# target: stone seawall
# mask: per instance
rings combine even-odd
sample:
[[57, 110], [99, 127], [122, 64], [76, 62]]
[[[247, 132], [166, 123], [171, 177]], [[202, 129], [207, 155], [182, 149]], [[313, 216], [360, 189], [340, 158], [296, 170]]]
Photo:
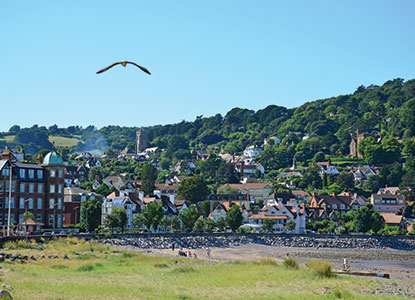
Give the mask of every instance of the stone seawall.
[[195, 235], [156, 235], [152, 234], [147, 236], [127, 237], [120, 237], [103, 240], [101, 242], [106, 244], [113, 245], [133, 246], [143, 249], [155, 248], [156, 249], [167, 249], [172, 247], [173, 242], [176, 248], [183, 248], [194, 249], [208, 247], [231, 247], [250, 244], [258, 244], [281, 247], [326, 248], [353, 249], [385, 249], [408, 250], [415, 250], [415, 239], [407, 237], [383, 236], [320, 236], [316, 235], [310, 236], [303, 235], [299, 236], [294, 235], [240, 234], [211, 235], [207, 234]]

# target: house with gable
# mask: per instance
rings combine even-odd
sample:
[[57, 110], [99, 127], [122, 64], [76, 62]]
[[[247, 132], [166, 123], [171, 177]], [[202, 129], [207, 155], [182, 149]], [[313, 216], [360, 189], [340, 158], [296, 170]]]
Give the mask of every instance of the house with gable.
[[273, 188], [271, 183], [246, 183], [244, 184], [225, 184], [218, 188], [220, 189], [224, 189], [222, 188], [229, 187], [238, 190], [240, 194], [247, 194], [248, 198], [251, 202], [255, 202], [255, 199], [263, 199], [267, 198]]

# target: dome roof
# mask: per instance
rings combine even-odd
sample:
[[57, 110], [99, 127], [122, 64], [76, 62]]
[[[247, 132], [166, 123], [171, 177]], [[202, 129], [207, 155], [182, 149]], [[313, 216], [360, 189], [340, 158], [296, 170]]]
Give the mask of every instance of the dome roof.
[[63, 161], [62, 156], [55, 152], [49, 152], [45, 157], [43, 161], [43, 166], [54, 165], [63, 165]]

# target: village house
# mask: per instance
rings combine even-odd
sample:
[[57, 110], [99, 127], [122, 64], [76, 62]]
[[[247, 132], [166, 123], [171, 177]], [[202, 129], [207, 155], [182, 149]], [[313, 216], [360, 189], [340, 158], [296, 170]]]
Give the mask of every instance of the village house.
[[317, 162], [317, 165], [320, 169], [320, 175], [322, 176], [325, 174], [335, 177], [335, 176], [339, 175], [339, 172], [336, 166], [332, 165], [330, 160], [326, 161], [328, 162]]
[[240, 194], [247, 194], [247, 196], [251, 202], [253, 202], [257, 199], [266, 199], [272, 190], [272, 184], [268, 183], [246, 183], [244, 184], [225, 184], [218, 188], [220, 189], [224, 189], [225, 187], [229, 187], [238, 190]]
[[91, 199], [97, 198], [102, 204], [104, 196], [75, 187], [64, 187], [63, 222], [63, 226], [74, 226], [80, 222], [80, 213], [82, 202]]
[[[249, 224], [262, 226], [265, 219], [269, 219], [275, 221], [272, 227], [274, 232], [291, 232], [299, 234], [300, 233], [305, 233], [306, 228], [305, 217], [304, 209], [300, 208], [295, 202], [290, 202], [285, 204], [278, 200], [271, 205], [265, 206], [261, 209], [255, 213], [249, 216]], [[295, 228], [291, 231], [286, 228], [286, 226], [289, 221], [293, 221], [295, 224]]]
[[395, 213], [399, 211], [405, 211], [406, 205], [406, 200], [404, 195], [396, 194], [385, 193], [381, 193], [379, 194], [372, 194], [370, 199], [370, 203], [373, 205], [373, 209], [376, 211], [383, 212], [390, 212]]
[[260, 156], [263, 150], [262, 148], [257, 146], [258, 145], [250, 145], [252, 146], [248, 146], [244, 151], [243, 154], [245, 158], [255, 158]]
[[386, 225], [391, 226], [397, 226], [402, 229], [405, 230], [406, 230], [406, 224], [404, 216], [400, 214], [385, 212], [381, 213], [380, 214], [380, 215], [383, 219]]

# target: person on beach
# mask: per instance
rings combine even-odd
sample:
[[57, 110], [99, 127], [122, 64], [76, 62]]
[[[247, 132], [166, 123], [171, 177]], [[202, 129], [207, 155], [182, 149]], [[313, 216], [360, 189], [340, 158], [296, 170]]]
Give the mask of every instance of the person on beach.
[[175, 243], [173, 241], [172, 246], [172, 251], [176, 250], [175, 249]]
[[191, 251], [188, 251], [188, 253], [187, 257], [192, 258], [192, 254]]
[[206, 250], [206, 254], [208, 259], [212, 258], [211, 257], [211, 251], [209, 247], [207, 247]]

